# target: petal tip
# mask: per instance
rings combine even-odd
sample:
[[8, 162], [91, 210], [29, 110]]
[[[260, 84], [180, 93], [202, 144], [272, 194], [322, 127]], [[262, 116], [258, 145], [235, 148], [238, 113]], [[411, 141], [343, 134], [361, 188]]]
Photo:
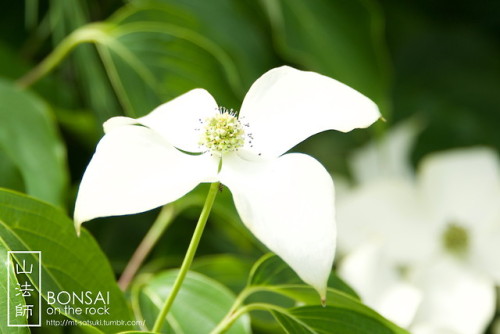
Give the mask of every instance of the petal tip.
[[81, 223], [80, 223], [76, 221], [75, 222], [75, 228], [77, 236], [78, 237], [80, 237], [81, 231]]
[[74, 219], [74, 225], [77, 237], [80, 237], [81, 233], [81, 226], [84, 222], [90, 220], [88, 219], [83, 219], [76, 209], [74, 215], [73, 221]]
[[326, 306], [327, 300], [327, 287], [326, 282], [325, 284], [319, 287], [317, 286], [313, 286], [317, 291], [319, 295], [321, 304], [324, 308]]

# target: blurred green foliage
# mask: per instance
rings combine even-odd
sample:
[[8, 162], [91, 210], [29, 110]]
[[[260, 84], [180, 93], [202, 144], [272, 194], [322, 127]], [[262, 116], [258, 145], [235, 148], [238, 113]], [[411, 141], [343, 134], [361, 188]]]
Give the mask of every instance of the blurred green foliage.
[[406, 3], [390, 0], [385, 0], [387, 40], [393, 62], [395, 76], [392, 90], [395, 122], [416, 114], [421, 116], [425, 122], [426, 126], [418, 142], [414, 158], [419, 158], [429, 152], [455, 147], [478, 145], [486, 145], [500, 149], [500, 136], [497, 128], [500, 121], [500, 44], [500, 2], [484, 1], [472, 4], [466, 1], [423, 1]]

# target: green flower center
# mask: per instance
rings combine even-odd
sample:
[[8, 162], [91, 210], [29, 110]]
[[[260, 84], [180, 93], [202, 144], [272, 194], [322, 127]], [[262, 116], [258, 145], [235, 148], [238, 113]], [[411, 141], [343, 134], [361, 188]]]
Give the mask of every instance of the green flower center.
[[458, 224], [450, 223], [446, 229], [443, 234], [443, 239], [444, 247], [451, 252], [459, 255], [464, 254], [467, 250], [469, 246], [469, 238], [467, 230]]
[[207, 118], [203, 123], [204, 125], [199, 144], [216, 154], [221, 154], [238, 150], [240, 148], [245, 144], [245, 132], [243, 126], [233, 112], [224, 108], [220, 108], [220, 113], [212, 117]]

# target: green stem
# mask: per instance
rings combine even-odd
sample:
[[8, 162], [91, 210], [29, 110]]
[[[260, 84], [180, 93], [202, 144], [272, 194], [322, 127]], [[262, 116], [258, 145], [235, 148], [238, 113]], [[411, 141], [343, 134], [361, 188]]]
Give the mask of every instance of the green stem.
[[225, 316], [222, 321], [232, 316], [233, 314], [248, 297], [249, 296], [255, 292], [261, 290], [260, 288], [256, 287], [250, 287], [246, 286], [238, 295], [230, 309]]
[[201, 213], [183, 262], [178, 275], [170, 293], [154, 324], [153, 332], [159, 332], [161, 329], [168, 313], [183, 282], [191, 265], [203, 232], [205, 226], [216, 196], [219, 190], [220, 183], [216, 182], [211, 184], [204, 206]]
[[29, 72], [19, 79], [17, 81], [17, 85], [23, 88], [29, 87], [37, 81], [52, 71], [68, 54], [68, 53], [78, 45], [87, 42], [97, 42], [102, 41], [107, 38], [106, 31], [105, 33], [106, 24], [100, 23], [99, 24], [95, 23], [84, 26], [76, 30], [69, 35], [41, 62]]
[[124, 270], [118, 282], [118, 284], [123, 291], [127, 289], [130, 283], [147, 256], [151, 251], [172, 221], [176, 213], [173, 204], [164, 205], [157, 218], [132, 256]]
[[249, 312], [258, 310], [269, 311], [273, 310], [282, 313], [288, 313], [285, 309], [275, 305], [264, 303], [251, 303], [253, 304], [246, 305], [236, 310], [228, 317], [224, 318], [224, 320], [220, 322], [216, 328], [212, 330], [210, 334], [220, 334], [225, 332], [244, 314]]

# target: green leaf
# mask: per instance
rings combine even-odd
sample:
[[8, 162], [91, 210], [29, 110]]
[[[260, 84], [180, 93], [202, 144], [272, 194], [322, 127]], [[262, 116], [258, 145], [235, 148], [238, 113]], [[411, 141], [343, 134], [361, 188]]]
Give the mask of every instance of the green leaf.
[[[278, 294], [289, 298], [297, 302], [310, 306], [317, 307], [316, 309], [320, 310], [325, 308], [319, 306], [320, 300], [316, 291], [311, 287], [303, 283], [293, 270], [282, 260], [274, 254], [267, 254], [257, 261], [253, 268], [248, 281], [248, 286], [257, 288], [257, 291], [261, 290]], [[407, 333], [395, 325], [381, 316], [377, 312], [362, 304], [357, 295], [350, 287], [332, 272], [328, 282], [327, 299], [327, 308], [332, 308], [332, 312], [345, 312], [351, 314], [350, 316], [355, 318], [372, 319], [369, 321], [375, 321], [384, 327], [390, 330], [390, 333]], [[280, 318], [284, 323], [288, 323], [288, 318]], [[253, 298], [253, 302], [259, 302]], [[340, 330], [339, 333], [345, 333]]]
[[[17, 280], [12, 266], [8, 267], [7, 265], [8, 261], [7, 256], [7, 249], [0, 240], [0, 287], [1, 295], [6, 297], [0, 299], [0, 322], [0, 333], [23, 334], [30, 333], [28, 327], [8, 327], [8, 318], [7, 320], [8, 313], [7, 309], [10, 305], [10, 315], [15, 311], [15, 305], [25, 305], [25, 300], [21, 295], [17, 295], [13, 293], [10, 294], [10, 301], [6, 299], [7, 294], [7, 290], [14, 292], [18, 282]], [[25, 325], [27, 322], [25, 318], [21, 317], [11, 317], [11, 324], [20, 325]], [[10, 282], [8, 282], [8, 272], [9, 270]]]
[[196, 259], [191, 267], [191, 270], [203, 274], [216, 280], [229, 288], [234, 292], [239, 292], [244, 288], [248, 274], [251, 268], [251, 261], [233, 255], [223, 254], [215, 255], [207, 256]]
[[[193, 22], [192, 26], [195, 30], [211, 39], [215, 43], [225, 50], [239, 72], [244, 91], [239, 92], [243, 95], [253, 82], [276, 62], [275, 56], [272, 49], [272, 41], [268, 33], [263, 27], [267, 27], [267, 23], [257, 2], [249, 1], [219, 0], [204, 1], [194, 0], [161, 0], [157, 3], [164, 3], [180, 9]], [[222, 19], [214, 19], [214, 13], [217, 13], [217, 17]], [[144, 2], [144, 0], [136, 0], [136, 2]]]
[[270, 18], [274, 36], [279, 50], [284, 57], [307, 68], [335, 78], [353, 87], [374, 100], [386, 115], [389, 102], [389, 63], [384, 38], [384, 23], [381, 11], [373, 0], [321, 0], [313, 1], [291, 0], [261, 1], [265, 5]]
[[272, 313], [276, 319], [288, 333], [321, 334], [333, 333], [352, 334], [384, 334], [407, 333], [402, 330], [396, 331], [392, 330], [377, 319], [365, 315], [351, 310], [342, 309], [329, 306], [325, 307], [317, 306], [306, 306], [304, 307], [293, 308], [282, 312], [273, 309]]
[[22, 192], [25, 190], [23, 180], [19, 170], [17, 167], [4, 152], [0, 148], [0, 187], [8, 188]]
[[[61, 291], [78, 294], [89, 291], [95, 296], [99, 292], [105, 295], [109, 292], [109, 315], [72, 314], [63, 308], [66, 298], [60, 302], [56, 301], [50, 305], [57, 308], [67, 317], [79, 321], [107, 321], [116, 320], [123, 321], [132, 320], [123, 296], [116, 283], [108, 261], [91, 235], [84, 229], [79, 239], [76, 235], [72, 221], [56, 208], [24, 195], [0, 188], [0, 241], [7, 250], [20, 251], [41, 251], [42, 256], [41, 293], [49, 304], [48, 295], [52, 291], [56, 297]], [[107, 326], [103, 323], [94, 326], [104, 332], [116, 332], [120, 330], [133, 329], [127, 326], [111, 325]], [[77, 301], [67, 304], [74, 308], [80, 307], [84, 310], [94, 306], [99, 307], [107, 306], [100, 302], [96, 302], [89, 305]], [[34, 286], [38, 289], [37, 280], [30, 278]], [[42, 319], [46, 311], [42, 310]]]
[[[72, 53], [68, 63], [60, 65], [70, 65], [76, 78], [74, 82], [79, 93], [83, 95], [83, 101], [88, 108], [93, 111], [100, 124], [109, 118], [119, 114], [118, 104], [101, 62], [95, 48], [90, 45], [79, 45]], [[82, 0], [76, 0], [72, 1], [50, 1], [47, 16], [51, 24], [52, 37], [54, 46], [58, 45], [62, 39], [78, 28], [89, 22], [91, 9], [88, 1]]]
[[[273, 58], [266, 35], [255, 27], [252, 16], [247, 13], [257, 10], [254, 5], [238, 4], [228, 0], [219, 0], [208, 3], [197, 1], [134, 1], [120, 9], [106, 24], [101, 26], [103, 35], [97, 38], [97, 49], [119, 101], [127, 115], [134, 117], [144, 115], [160, 104], [194, 88], [205, 88], [214, 95], [219, 104], [238, 109], [246, 90], [255, 79], [270, 67]], [[227, 18], [218, 23], [210, 13], [221, 12]], [[226, 34], [229, 29], [232, 35]]]
[[[331, 288], [328, 288], [327, 295], [327, 306], [335, 309], [346, 310], [346, 312], [352, 312], [377, 321], [393, 331], [395, 333], [406, 333], [406, 332], [388, 320], [384, 318], [375, 311], [360, 302], [362, 301], [353, 298], [343, 293]], [[316, 291], [312, 288], [307, 286], [276, 286], [269, 289], [271, 291], [293, 299], [304, 304], [314, 306], [318, 306], [318, 299]]]
[[102, 126], [96, 119], [95, 115], [86, 110], [55, 108], [54, 107], [54, 112], [58, 120], [60, 126], [73, 138], [77, 139], [79, 143], [91, 152], [95, 150], [96, 144], [102, 136]]
[[[297, 275], [282, 259], [272, 253], [268, 253], [259, 259], [254, 266], [249, 277], [248, 285], [253, 286], [293, 286], [302, 285], [306, 286], [302, 280]], [[330, 275], [328, 282], [328, 287], [344, 293], [354, 298], [359, 299], [359, 298], [355, 291], [350, 287], [333, 272]], [[315, 305], [319, 301], [317, 293], [315, 293]]]
[[[235, 296], [225, 287], [219, 283], [207, 277], [197, 273], [189, 272], [175, 301], [168, 316], [162, 332], [175, 334], [182, 333], [209, 333], [223, 318], [235, 301]], [[140, 306], [140, 311], [148, 327], [152, 327], [158, 313], [170, 291], [178, 273], [177, 269], [161, 273], [149, 280], [134, 297]], [[251, 333], [249, 318], [244, 316], [237, 321], [227, 333], [234, 334], [243, 333]]]
[[41, 100], [29, 92], [20, 90], [8, 81], [0, 80], [0, 129], [0, 148], [18, 168], [24, 180], [26, 191], [31, 195], [59, 206], [64, 206], [64, 201], [68, 180], [65, 149], [57, 130], [56, 124], [47, 105]]

